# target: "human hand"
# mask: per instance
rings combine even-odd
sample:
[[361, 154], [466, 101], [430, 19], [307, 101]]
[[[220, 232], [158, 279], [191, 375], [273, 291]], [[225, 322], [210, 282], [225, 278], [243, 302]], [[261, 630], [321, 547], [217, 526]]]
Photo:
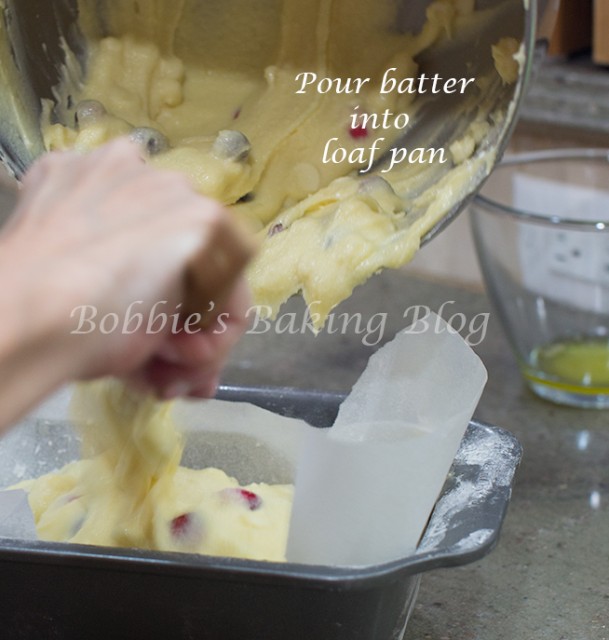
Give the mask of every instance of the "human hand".
[[[0, 236], [0, 279], [11, 282], [11, 299], [2, 294], [2, 309], [9, 308], [14, 321], [14, 345], [34, 343], [55, 387], [66, 380], [114, 375], [125, 377], [138, 386], [151, 388], [164, 398], [179, 395], [211, 396], [226, 356], [244, 328], [248, 300], [241, 272], [252, 250], [221, 205], [194, 193], [184, 176], [155, 170], [143, 163], [134, 144], [118, 140], [85, 156], [74, 153], [49, 154], [35, 164], [25, 178], [16, 211]], [[209, 289], [218, 293], [218, 300], [200, 300], [204, 311], [212, 301], [217, 303], [205, 329], [195, 333], [177, 332], [184, 324], [171, 322], [160, 332], [147, 332], [147, 322], [131, 334], [120, 330], [127, 310], [136, 303], [138, 311], [146, 320], [162, 302], [165, 313], [177, 317], [184, 301], [186, 267], [195, 260], [208, 257], [218, 239], [227, 247]], [[97, 323], [94, 331], [78, 331], [78, 309], [95, 310], [95, 320], [119, 318], [118, 326], [109, 332]], [[36, 373], [44, 380], [44, 367]], [[13, 363], [19, 360], [16, 353], [11, 353]]]

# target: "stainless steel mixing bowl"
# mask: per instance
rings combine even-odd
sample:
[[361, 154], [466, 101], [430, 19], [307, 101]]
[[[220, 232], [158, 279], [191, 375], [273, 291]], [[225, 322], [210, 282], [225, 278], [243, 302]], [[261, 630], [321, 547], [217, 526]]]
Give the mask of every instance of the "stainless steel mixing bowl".
[[[82, 65], [86, 67], [86, 45], [77, 26], [78, 11], [77, 0], [4, 0], [0, 27], [0, 81], [3, 85], [3, 98], [0, 107], [0, 160], [17, 179], [44, 150], [39, 125], [42, 99], [55, 100], [53, 89], [60, 81], [64, 62], [63, 39], [77, 55]], [[531, 72], [535, 51], [545, 38], [558, 4], [557, 0], [476, 0], [476, 10], [493, 9], [493, 17], [477, 32], [434, 49], [419, 58], [420, 70], [428, 74], [438, 73], [444, 77], [481, 77], [489, 72], [493, 63], [490, 55], [481, 55], [502, 37], [512, 37], [524, 43], [525, 63], [516, 85], [505, 85], [496, 81], [481, 98], [488, 113], [501, 109], [508, 113], [508, 122], [494, 126], [480, 150], [496, 149], [499, 160], [509, 138], [523, 93]], [[440, 94], [418, 111], [415, 124], [397, 144], [409, 147], [446, 148], [461, 136], [475, 117], [480, 106], [471, 103], [469, 94]], [[398, 16], [398, 29], [417, 32], [425, 19], [425, 11], [432, 0], [401, 0]], [[460, 212], [488, 175], [486, 171], [473, 177], [469, 196], [457, 198], [440, 222], [425, 235], [423, 243], [431, 238]], [[98, 0], [99, 12], [103, 13], [110, 0]], [[433, 190], [433, 183], [426, 187]], [[200, 0], [210, 2], [221, 0]]]

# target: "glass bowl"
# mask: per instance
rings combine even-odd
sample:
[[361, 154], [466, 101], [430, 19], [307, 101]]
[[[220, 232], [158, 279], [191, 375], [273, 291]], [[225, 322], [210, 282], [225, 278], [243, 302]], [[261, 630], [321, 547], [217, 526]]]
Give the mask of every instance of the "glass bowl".
[[504, 159], [473, 203], [471, 217], [475, 244], [489, 296], [499, 317], [525, 379], [532, 390], [541, 397], [565, 405], [595, 408], [609, 408], [609, 149], [571, 149], [513, 155]]

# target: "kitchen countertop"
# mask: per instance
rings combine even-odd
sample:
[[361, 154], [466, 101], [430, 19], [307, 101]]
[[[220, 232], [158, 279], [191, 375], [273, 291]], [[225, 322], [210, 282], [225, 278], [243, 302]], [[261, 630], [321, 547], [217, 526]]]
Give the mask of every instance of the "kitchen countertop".
[[[497, 550], [482, 560], [468, 566], [434, 571], [424, 576], [418, 600], [404, 640], [609, 640], [609, 411], [588, 411], [562, 408], [538, 399], [526, 389], [488, 300], [482, 293], [419, 279], [399, 271], [381, 274], [359, 290], [335, 313], [333, 336], [326, 331], [315, 337], [309, 330], [302, 330], [303, 304], [295, 300], [282, 309], [276, 326], [259, 324], [238, 347], [225, 374], [225, 382], [348, 391], [377, 345], [366, 346], [381, 337], [383, 343], [411, 322], [416, 305], [426, 305], [436, 312], [446, 303], [442, 316], [446, 321], [459, 312], [475, 327], [485, 319], [478, 314], [490, 313], [487, 333], [476, 349], [489, 370], [489, 380], [475, 417], [510, 430], [524, 446], [524, 459], [518, 471], [512, 501]], [[342, 331], [342, 321], [348, 318], [351, 323]]]

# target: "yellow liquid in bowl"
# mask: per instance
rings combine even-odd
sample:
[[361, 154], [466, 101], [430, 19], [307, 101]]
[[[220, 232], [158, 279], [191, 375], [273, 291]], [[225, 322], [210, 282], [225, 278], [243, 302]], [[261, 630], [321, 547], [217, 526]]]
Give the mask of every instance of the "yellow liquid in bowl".
[[530, 363], [524, 373], [525, 377], [532, 381], [567, 391], [586, 394], [609, 393], [609, 338], [583, 338], [570, 340], [561, 340], [539, 347], [531, 354]]

